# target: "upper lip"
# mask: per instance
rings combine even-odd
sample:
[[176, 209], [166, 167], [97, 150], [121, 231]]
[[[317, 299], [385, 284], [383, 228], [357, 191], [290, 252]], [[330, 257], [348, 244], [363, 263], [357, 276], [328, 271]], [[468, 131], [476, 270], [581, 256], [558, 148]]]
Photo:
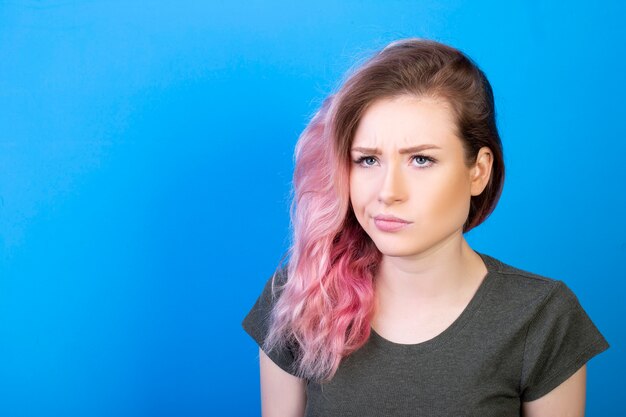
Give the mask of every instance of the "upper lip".
[[375, 215], [375, 220], [379, 220], [397, 222], [406, 223], [410, 223], [409, 221], [396, 217], [392, 215], [387, 215], [381, 214], [376, 216]]

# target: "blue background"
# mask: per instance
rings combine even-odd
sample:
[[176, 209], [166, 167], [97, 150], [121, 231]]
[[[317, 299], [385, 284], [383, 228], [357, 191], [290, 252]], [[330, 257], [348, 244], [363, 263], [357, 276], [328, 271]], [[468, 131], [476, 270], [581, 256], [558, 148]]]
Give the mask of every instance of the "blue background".
[[241, 322], [287, 247], [289, 237], [288, 200], [295, 142], [313, 112], [351, 66], [394, 39], [412, 36], [433, 38], [464, 50], [483, 68], [493, 85], [508, 174], [500, 203], [487, 222], [466, 235], [472, 247], [518, 267], [566, 281], [612, 347], [588, 363], [588, 416], [623, 416], [624, 330], [626, 277], [625, 106], [626, 43], [624, 2], [452, 1], [322, 1], [306, 4], [284, 1], [215, 2], [23, 1], [0, 1], [0, 415], [9, 416], [260, 415], [260, 403], [257, 344], [241, 329]]

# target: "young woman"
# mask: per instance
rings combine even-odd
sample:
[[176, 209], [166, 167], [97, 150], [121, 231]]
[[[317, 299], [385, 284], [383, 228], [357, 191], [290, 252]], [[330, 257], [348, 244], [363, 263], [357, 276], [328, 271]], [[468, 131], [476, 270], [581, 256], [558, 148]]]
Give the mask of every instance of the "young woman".
[[327, 98], [296, 144], [291, 215], [293, 234], [287, 266], [279, 266], [241, 325], [259, 345], [263, 416], [457, 416], [584, 416], [587, 361], [610, 346], [563, 281], [521, 270], [470, 248], [463, 234], [482, 223], [496, 207], [504, 182], [503, 150], [496, 125], [493, 95], [488, 79], [472, 60], [456, 49], [430, 40], [406, 39], [388, 45], [351, 74], [336, 93]]

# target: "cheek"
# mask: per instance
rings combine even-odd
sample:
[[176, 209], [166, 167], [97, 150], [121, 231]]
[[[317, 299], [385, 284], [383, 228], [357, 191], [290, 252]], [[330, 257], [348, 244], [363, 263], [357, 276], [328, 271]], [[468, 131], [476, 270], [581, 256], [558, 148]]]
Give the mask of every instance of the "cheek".
[[371, 193], [371, 187], [367, 187], [367, 182], [361, 178], [355, 177], [350, 177], [350, 201], [352, 205], [354, 211], [357, 218], [364, 216], [365, 211], [367, 204], [369, 200], [369, 193]]
[[[433, 213], [438, 214], [447, 213], [448, 215], [461, 216], [466, 215], [469, 208], [470, 197], [471, 197], [468, 177], [461, 172], [455, 172], [450, 175], [443, 177], [441, 183], [436, 186], [432, 187], [432, 200], [433, 204], [431, 207]], [[444, 219], [449, 216], [440, 216]]]

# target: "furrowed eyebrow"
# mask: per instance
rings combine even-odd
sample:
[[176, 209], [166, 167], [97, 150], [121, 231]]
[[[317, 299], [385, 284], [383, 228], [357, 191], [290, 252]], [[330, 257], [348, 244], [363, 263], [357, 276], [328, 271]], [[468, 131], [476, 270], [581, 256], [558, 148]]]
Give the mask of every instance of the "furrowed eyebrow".
[[[399, 152], [401, 154], [405, 154], [417, 152], [428, 149], [442, 149], [438, 146], [433, 144], [424, 144], [418, 146], [407, 148], [400, 149]], [[377, 148], [354, 147], [350, 150], [365, 154], [369, 154], [380, 155], [382, 152]]]

